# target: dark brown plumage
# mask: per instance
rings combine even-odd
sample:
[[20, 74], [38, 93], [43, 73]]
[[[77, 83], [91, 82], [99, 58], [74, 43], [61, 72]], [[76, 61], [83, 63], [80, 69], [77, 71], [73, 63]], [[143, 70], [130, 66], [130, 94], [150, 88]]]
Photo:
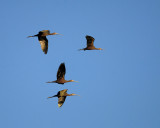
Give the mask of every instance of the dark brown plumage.
[[101, 48], [96, 48], [94, 45], [94, 41], [95, 39], [91, 36], [86, 35], [87, 45], [87, 47], [79, 50], [85, 50], [83, 51], [88, 50], [104, 50]]
[[40, 31], [37, 35], [31, 36], [27, 36], [30, 37], [34, 37], [38, 36], [38, 39], [40, 43], [42, 51], [46, 54], [47, 54], [48, 50], [48, 38], [47, 40], [46, 36], [51, 35], [62, 35], [58, 33], [53, 32], [55, 33], [50, 33], [50, 31], [48, 30], [44, 30]]
[[66, 71], [65, 64], [64, 63], [60, 63], [62, 64], [60, 65], [58, 70], [57, 73], [57, 80], [48, 82], [46, 83], [54, 83], [63, 84], [69, 82], [76, 82], [78, 81], [70, 80], [65, 80], [65, 75]]
[[58, 94], [47, 98], [59, 97], [58, 98], [58, 107], [61, 107], [65, 101], [65, 100], [67, 96], [71, 96], [78, 95], [73, 93], [71, 94], [67, 94], [67, 90], [69, 89], [65, 89], [60, 91], [57, 93]]

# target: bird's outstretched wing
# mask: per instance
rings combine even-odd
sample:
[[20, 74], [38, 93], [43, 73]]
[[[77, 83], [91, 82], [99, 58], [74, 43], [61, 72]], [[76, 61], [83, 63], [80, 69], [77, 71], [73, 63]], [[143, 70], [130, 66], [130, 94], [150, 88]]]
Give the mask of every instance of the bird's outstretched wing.
[[46, 55], [48, 51], [48, 41], [46, 37], [47, 36], [38, 36], [38, 39], [40, 43], [41, 47], [41, 48]]
[[57, 96], [60, 96], [60, 91], [58, 91]]
[[66, 71], [65, 64], [64, 63], [60, 63], [62, 64], [60, 65], [58, 70], [57, 73], [57, 80], [60, 79], [64, 79]]
[[67, 96], [62, 96], [58, 98], [58, 107], [61, 107], [65, 101], [66, 97]]
[[48, 30], [43, 30], [39, 32], [39, 35], [44, 36], [46, 36], [50, 34], [50, 31]]
[[86, 35], [87, 45], [87, 47], [94, 46], [94, 44], [93, 43], [95, 39], [91, 36]]
[[67, 90], [69, 89], [65, 89], [58, 92], [59, 93], [58, 100], [58, 107], [61, 107], [65, 101], [66, 97], [65, 95], [67, 94]]
[[67, 90], [69, 89], [65, 89], [60, 91], [59, 92], [59, 96], [63, 96], [67, 94]]

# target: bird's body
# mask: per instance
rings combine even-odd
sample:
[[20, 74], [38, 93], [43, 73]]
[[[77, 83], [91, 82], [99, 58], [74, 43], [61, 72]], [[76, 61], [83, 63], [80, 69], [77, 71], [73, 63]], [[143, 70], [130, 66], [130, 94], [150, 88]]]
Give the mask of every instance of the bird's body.
[[67, 96], [71, 96], [78, 95], [73, 93], [71, 94], [67, 94], [67, 90], [69, 89], [65, 89], [60, 91], [57, 93], [58, 94], [51, 97], [47, 97], [49, 98], [58, 97], [58, 107], [61, 107], [65, 101], [65, 100]]
[[38, 37], [38, 39], [40, 43], [42, 51], [46, 54], [47, 54], [48, 50], [48, 38], [47, 40], [46, 36], [51, 35], [61, 35], [58, 33], [50, 33], [50, 31], [48, 30], [44, 30], [40, 31], [37, 35], [31, 36], [27, 36], [30, 37]]
[[54, 83], [63, 84], [69, 82], [76, 82], [78, 81], [70, 80], [65, 80], [65, 75], [66, 71], [65, 64], [64, 63], [60, 63], [62, 64], [60, 65], [58, 70], [57, 73], [57, 80], [48, 82], [46, 83]]
[[87, 34], [86, 38], [87, 42], [87, 47], [79, 50], [85, 50], [83, 51], [88, 50], [104, 50], [101, 48], [96, 48], [94, 45], [94, 40], [95, 40], [92, 36], [88, 36]]

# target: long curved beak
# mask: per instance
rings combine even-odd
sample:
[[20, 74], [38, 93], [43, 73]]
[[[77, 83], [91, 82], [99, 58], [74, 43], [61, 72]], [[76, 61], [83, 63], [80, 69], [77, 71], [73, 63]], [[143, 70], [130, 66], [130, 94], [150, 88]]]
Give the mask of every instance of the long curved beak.
[[55, 33], [55, 35], [62, 35], [64, 34]]

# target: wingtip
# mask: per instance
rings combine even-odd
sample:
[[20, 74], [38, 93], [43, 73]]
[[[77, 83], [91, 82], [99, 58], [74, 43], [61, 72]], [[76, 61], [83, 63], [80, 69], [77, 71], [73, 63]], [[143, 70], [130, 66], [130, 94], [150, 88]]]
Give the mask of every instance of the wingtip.
[[58, 104], [59, 109], [62, 105], [60, 104]]
[[65, 66], [65, 62], [63, 62], [60, 64]]

